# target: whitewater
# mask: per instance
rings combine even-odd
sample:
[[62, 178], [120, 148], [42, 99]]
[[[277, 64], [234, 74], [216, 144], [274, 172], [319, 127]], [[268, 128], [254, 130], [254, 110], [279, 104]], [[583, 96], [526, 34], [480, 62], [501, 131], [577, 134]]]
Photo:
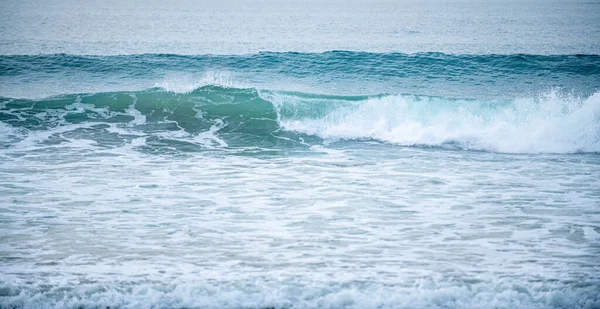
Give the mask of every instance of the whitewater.
[[131, 1], [9, 0], [0, 2], [0, 309], [285, 309], [427, 309], [600, 308], [600, 22], [600, 5], [592, 1], [411, 1], [363, 0], [284, 1]]
[[[0, 98], [2, 251], [0, 299], [3, 308], [535, 308], [596, 308], [600, 306], [598, 260], [600, 240], [600, 93], [597, 87], [600, 59], [595, 56], [458, 56], [439, 54], [374, 54], [341, 52], [307, 54], [279, 53], [233, 56], [142, 55], [97, 57], [64, 55], [1, 57], [4, 98]], [[332, 79], [329, 92], [307, 92], [302, 87], [317, 89], [318, 80], [296, 87], [299, 71], [282, 72], [278, 67], [305, 63], [307, 58], [320, 65], [303, 69], [346, 72], [349, 77]], [[427, 94], [388, 91], [399, 81], [388, 72], [421, 72], [429, 68], [431, 83], [440, 85]], [[360, 87], [375, 92], [357, 94], [354, 66], [342, 60], [349, 57], [366, 58], [365, 68], [382, 58], [391, 64], [374, 70]], [[524, 73], [523, 62], [543, 73], [532, 86], [514, 90], [509, 82]], [[490, 72], [513, 66], [480, 94], [481, 87], [452, 81], [455, 77], [487, 80]], [[203, 67], [207, 61], [224, 64], [196, 75], [172, 73], [173, 67]], [[435, 72], [441, 60], [447, 69], [456, 62], [479, 63], [481, 67]], [[248, 77], [249, 66], [262, 71], [259, 78]], [[58, 94], [52, 81], [59, 79], [64, 93]], [[69, 78], [71, 71], [79, 72], [77, 81]], [[562, 86], [551, 84], [560, 75]]]

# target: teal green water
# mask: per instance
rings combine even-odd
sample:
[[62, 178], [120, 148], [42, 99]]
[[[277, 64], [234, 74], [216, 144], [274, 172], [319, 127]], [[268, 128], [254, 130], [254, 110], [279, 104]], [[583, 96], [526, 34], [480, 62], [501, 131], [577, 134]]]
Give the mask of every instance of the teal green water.
[[549, 91], [558, 90], [578, 96], [588, 96], [598, 91], [600, 68], [600, 57], [596, 55], [544, 55], [512, 54], [508, 55], [486, 54], [479, 55], [431, 53], [404, 54], [400, 53], [375, 53], [344, 51], [331, 51], [322, 53], [266, 52], [244, 55], [197, 55], [149, 54], [113, 56], [82, 56], [65, 54], [0, 56], [0, 89], [4, 97], [42, 98], [51, 95], [61, 95], [75, 93], [90, 93], [129, 90], [139, 91], [157, 86], [177, 92], [189, 92], [201, 86], [214, 84], [236, 88], [252, 88], [341, 95], [372, 95], [386, 93], [402, 93], [459, 98], [482, 98], [493, 99], [532, 98]]
[[600, 308], [600, 38], [597, 2], [537, 1], [491, 3], [433, 1], [269, 1], [120, 3], [28, 0], [0, 2], [0, 308], [232, 308], [375, 308], [379, 309], [460, 308]]

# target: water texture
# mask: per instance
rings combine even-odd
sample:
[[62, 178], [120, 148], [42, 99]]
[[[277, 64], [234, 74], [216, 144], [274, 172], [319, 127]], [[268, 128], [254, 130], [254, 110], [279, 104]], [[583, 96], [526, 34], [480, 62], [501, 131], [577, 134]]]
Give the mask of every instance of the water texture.
[[268, 1], [151, 3], [73, 2], [2, 1], [0, 11], [0, 308], [249, 308], [445, 308], [600, 308], [600, 62], [598, 4], [593, 2], [537, 1], [500, 3], [379, 1], [276, 2]]

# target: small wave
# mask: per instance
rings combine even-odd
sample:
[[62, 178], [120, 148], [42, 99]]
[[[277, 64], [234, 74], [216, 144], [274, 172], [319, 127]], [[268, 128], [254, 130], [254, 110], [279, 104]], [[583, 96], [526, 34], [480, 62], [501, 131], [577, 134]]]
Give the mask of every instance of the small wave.
[[599, 91], [600, 55], [459, 54], [429, 53], [406, 54], [402, 53], [376, 53], [353, 51], [329, 51], [320, 53], [276, 52], [264, 52], [242, 55], [191, 55], [153, 54], [106, 56], [88, 56], [61, 54], [49, 55], [0, 55], [0, 96], [27, 98], [39, 98], [55, 95], [85, 92], [107, 92], [143, 90], [154, 86], [175, 93], [188, 93], [203, 86], [218, 85], [228, 88], [245, 88], [254, 87], [345, 95], [349, 94], [409, 92], [449, 97], [500, 98], [526, 97], [557, 87], [583, 95], [589, 95]]
[[190, 93], [196, 90], [201, 90], [202, 88], [211, 86], [225, 88], [253, 88], [250, 86], [239, 82], [234, 79], [232, 72], [222, 71], [207, 71], [199, 78], [189, 75], [172, 75], [165, 78], [162, 81], [155, 83], [154, 87], [168, 92], [184, 94]]

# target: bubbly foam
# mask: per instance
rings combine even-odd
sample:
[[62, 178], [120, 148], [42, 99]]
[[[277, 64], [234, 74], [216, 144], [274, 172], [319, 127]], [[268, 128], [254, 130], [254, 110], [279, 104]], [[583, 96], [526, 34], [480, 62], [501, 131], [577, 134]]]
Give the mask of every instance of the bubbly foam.
[[455, 282], [439, 282], [423, 279], [410, 286], [398, 287], [375, 284], [364, 286], [344, 286], [333, 284], [329, 286], [315, 285], [292, 285], [281, 282], [257, 281], [253, 283], [228, 282], [214, 283], [203, 283], [175, 282], [171, 284], [142, 284], [129, 286], [99, 285], [84, 284], [78, 287], [64, 284], [45, 291], [20, 289], [5, 283], [1, 286], [9, 295], [0, 300], [0, 304], [9, 307], [34, 308], [132, 308], [229, 308], [233, 309], [246, 308], [334, 308], [359, 309], [378, 308], [382, 309], [403, 308], [467, 308], [471, 309], [495, 307], [493, 308], [580, 308], [593, 309], [600, 305], [600, 299], [592, 286], [575, 290], [562, 290], [547, 284], [528, 284], [505, 281], [462, 284]]
[[270, 96], [279, 112], [280, 125], [287, 130], [316, 135], [328, 140], [372, 139], [405, 146], [421, 145], [428, 146], [446, 146], [451, 145], [464, 149], [514, 153], [555, 153], [600, 152], [600, 92], [585, 99], [560, 96], [554, 91], [537, 98], [502, 101], [450, 100], [442, 98], [405, 95], [392, 95], [368, 98], [362, 101], [339, 103], [333, 108], [322, 115], [307, 115], [304, 110], [306, 104], [294, 96], [278, 94]]

